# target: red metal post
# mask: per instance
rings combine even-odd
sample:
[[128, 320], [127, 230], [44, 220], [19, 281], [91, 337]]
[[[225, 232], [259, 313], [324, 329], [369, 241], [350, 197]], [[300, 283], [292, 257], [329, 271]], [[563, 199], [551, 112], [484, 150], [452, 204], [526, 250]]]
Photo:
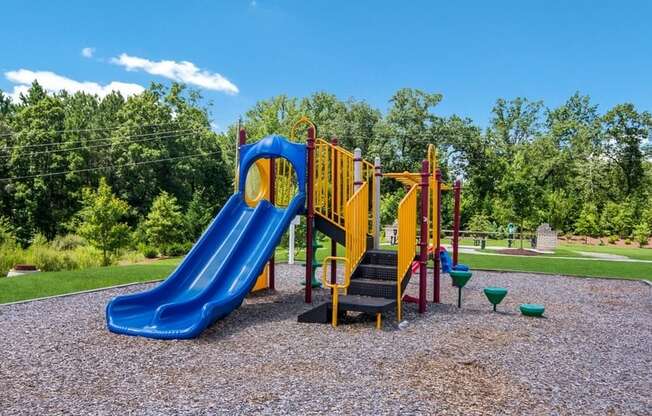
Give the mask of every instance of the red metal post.
[[453, 253], [453, 257], [452, 262], [453, 266], [458, 264], [459, 241], [460, 223], [460, 213], [461, 191], [461, 181], [459, 180], [455, 180], [453, 189], [454, 193], [454, 213], [453, 236], [452, 246]]
[[433, 303], [440, 303], [441, 269], [440, 259], [441, 237], [441, 181], [442, 177], [441, 172], [438, 168], [435, 172], [435, 191], [437, 194], [437, 205], [434, 209], [434, 215], [436, 215], [438, 219], [435, 239], [434, 256], [434, 271], [433, 294]]
[[245, 128], [244, 127], [239, 129], [239, 145], [241, 146], [245, 144], [246, 144], [246, 140], [247, 136]]
[[427, 252], [428, 240], [428, 199], [429, 177], [429, 162], [423, 159], [422, 163], [420, 189], [421, 187], [420, 221], [420, 249], [419, 264], [420, 268], [419, 293], [419, 313], [424, 313], [426, 310], [426, 303], [427, 271], [427, 260], [428, 256]]
[[[272, 205], [276, 204], [275, 203], [275, 186], [276, 168], [275, 159], [270, 157], [270, 175], [269, 190], [270, 194], [269, 199]], [[273, 253], [269, 261], [268, 278], [268, 283], [269, 289], [275, 290], [275, 256]]]
[[[247, 136], [246, 131], [244, 127], [240, 127], [238, 133], [238, 142], [236, 152], [236, 165], [238, 168], [235, 174], [236, 176], [234, 180], [236, 185], [239, 185], [238, 181], [240, 176], [239, 168], [240, 154], [239, 147], [245, 145]], [[236, 187], [235, 191], [238, 192], [240, 188]]]
[[[332, 196], [335, 208], [337, 205], [337, 195], [338, 177], [337, 152], [333, 149], [333, 158], [332, 181]], [[337, 261], [333, 260], [331, 264], [331, 284], [337, 284]], [[331, 256], [337, 256], [337, 242], [333, 239], [331, 239]], [[338, 141], [336, 137], [332, 137], [331, 144], [336, 147], [338, 145]]]
[[315, 138], [315, 130], [312, 126], [308, 128], [307, 147], [307, 187], [306, 191], [307, 195], [307, 210], [306, 215], [307, 219], [306, 232], [306, 262], [305, 285], [305, 303], [312, 303], [312, 286], [311, 281], [312, 275], [313, 253], [312, 247], [314, 219], [314, 202], [313, 198], [314, 178], [314, 160]]

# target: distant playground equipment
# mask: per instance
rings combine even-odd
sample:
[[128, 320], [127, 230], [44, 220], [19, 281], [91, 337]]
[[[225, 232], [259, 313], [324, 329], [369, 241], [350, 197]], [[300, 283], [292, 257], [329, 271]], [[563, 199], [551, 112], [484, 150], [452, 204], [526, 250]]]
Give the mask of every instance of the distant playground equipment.
[[[472, 276], [467, 266], [458, 264], [461, 183], [458, 179], [451, 187], [442, 183], [434, 146], [429, 146], [427, 159], [423, 160], [420, 172], [382, 173], [379, 157], [371, 163], [364, 160], [359, 149], [351, 153], [332, 141], [317, 138], [315, 125], [304, 117], [293, 126], [289, 139], [278, 135], [268, 136], [252, 144], [246, 144], [246, 132], [241, 128], [238, 138], [235, 191], [181, 263], [163, 283], [145, 292], [115, 297], [107, 304], [106, 313], [108, 329], [117, 333], [163, 339], [195, 338], [213, 322], [226, 316], [241, 305], [246, 295], [253, 291], [275, 288], [274, 250], [298, 215], [306, 216], [306, 251], [304, 297], [305, 303], [312, 303], [312, 291], [319, 283], [316, 278], [317, 231], [331, 238], [330, 255], [324, 260], [321, 283], [332, 291], [331, 299], [301, 314], [297, 321], [338, 324], [339, 318], [348, 311], [362, 312], [375, 317], [377, 328], [382, 327], [382, 313], [395, 309], [397, 320], [402, 321], [402, 301], [416, 302], [420, 313], [426, 312], [427, 259], [430, 253], [434, 259], [433, 302], [440, 303], [440, 272], [448, 273], [459, 290], [457, 306], [461, 306], [461, 290]], [[380, 184], [384, 177], [398, 180], [410, 188], [398, 207], [396, 250], [380, 250]], [[455, 206], [452, 258], [440, 244], [441, 191], [453, 189]], [[405, 296], [405, 291], [413, 271], [419, 274], [418, 297]], [[298, 126], [306, 127], [306, 144], [294, 142]], [[344, 262], [343, 281], [338, 283], [337, 262]], [[337, 257], [337, 244], [345, 248], [345, 256]]]

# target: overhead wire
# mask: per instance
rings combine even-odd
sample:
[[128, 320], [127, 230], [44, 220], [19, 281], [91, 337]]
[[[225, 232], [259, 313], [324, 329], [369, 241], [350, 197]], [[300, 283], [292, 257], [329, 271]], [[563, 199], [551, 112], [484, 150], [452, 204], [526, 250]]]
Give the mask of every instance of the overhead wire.
[[[5, 137], [21, 135], [28, 134], [33, 134], [46, 133], [50, 134], [71, 133], [102, 131], [116, 130], [122, 127], [132, 127], [126, 124], [117, 125], [110, 127], [97, 128], [79, 129], [67, 129], [51, 131], [45, 130], [23, 130], [16, 132], [12, 132], [0, 134], [0, 137]], [[155, 124], [150, 124], [138, 125], [138, 127], [159, 127], [178, 123], [175, 121], [171, 122]]]
[[[200, 129], [196, 130], [181, 130], [173, 132], [168, 132], [168, 134], [159, 133], [143, 135], [129, 136], [122, 138], [116, 138], [117, 140], [110, 143], [88, 146], [80, 146], [71, 148], [55, 149], [33, 152], [24, 154], [24, 156], [30, 157], [46, 154], [71, 152], [77, 150], [82, 150], [131, 144], [136, 143], [140, 143], [157, 140], [174, 138], [181, 134], [185, 135], [201, 131]], [[136, 140], [123, 140], [128, 138], [137, 137], [154, 136], [156, 137], [148, 137], [144, 139]], [[0, 155], [0, 158], [9, 158], [15, 155], [12, 154], [5, 155]], [[114, 140], [113, 138], [103, 140]], [[20, 153], [16, 156], [23, 156]], [[157, 137], [156, 134], [162, 134]]]
[[4, 182], [18, 180], [65, 175], [71, 173], [80, 173], [106, 169], [110, 170], [125, 167], [135, 166], [158, 163], [192, 158], [195, 157], [203, 157], [221, 153], [219, 150], [214, 152], [202, 153], [173, 157], [159, 159], [155, 160], [135, 162], [123, 164], [89, 168], [72, 170], [45, 173], [41, 174], [17, 176], [11, 177], [0, 178], [0, 182]]
[[[25, 145], [20, 145], [10, 146], [3, 149], [8, 150], [28, 148], [33, 148], [51, 146], [58, 146], [66, 144], [85, 143], [91, 143], [112, 140], [117, 137], [106, 137], [102, 138], [87, 140], [83, 139], [71, 141], [61, 141], [57, 142], [41, 143]], [[146, 137], [155, 135], [160, 134], [177, 133], [189, 131], [200, 131], [204, 128], [198, 128], [196, 129], [180, 129], [155, 132], [144, 133], [135, 135], [125, 136], [123, 138], [131, 138]]]

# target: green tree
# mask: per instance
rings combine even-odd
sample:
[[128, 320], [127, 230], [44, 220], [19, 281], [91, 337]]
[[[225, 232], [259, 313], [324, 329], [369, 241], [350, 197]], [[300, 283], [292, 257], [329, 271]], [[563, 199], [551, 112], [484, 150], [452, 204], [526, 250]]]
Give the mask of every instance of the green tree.
[[575, 224], [575, 229], [576, 233], [586, 236], [586, 241], [588, 244], [588, 237], [594, 237], [598, 236], [599, 230], [597, 209], [594, 204], [587, 203], [583, 207], [577, 220]]
[[398, 207], [405, 194], [404, 188], [400, 188], [392, 193], [385, 194], [381, 199], [380, 208], [380, 221], [382, 226], [388, 225], [392, 225], [396, 221], [398, 217]]
[[426, 157], [427, 145], [434, 141], [435, 126], [440, 122], [440, 118], [433, 113], [434, 109], [441, 101], [443, 97], [441, 94], [429, 93], [415, 89], [404, 88], [397, 91], [390, 100], [391, 106], [383, 123], [376, 128], [382, 148], [382, 155], [391, 155], [385, 163], [386, 170], [397, 172], [404, 171], [415, 171], [419, 169], [421, 161]]
[[80, 221], [79, 234], [85, 238], [90, 244], [102, 251], [102, 264], [107, 266], [110, 262], [110, 255], [128, 244], [130, 235], [130, 228], [124, 220], [130, 211], [129, 205], [124, 201], [116, 197], [103, 177], [96, 192], [86, 187], [83, 193], [83, 206], [79, 214]]
[[650, 225], [645, 222], [641, 222], [634, 228], [633, 235], [635, 239], [638, 243], [640, 248], [647, 245], [651, 234], [650, 231]]
[[526, 160], [525, 152], [519, 152], [515, 157], [513, 162], [510, 166], [508, 173], [503, 180], [500, 189], [505, 197], [505, 201], [501, 201], [503, 206], [508, 205], [508, 209], [511, 214], [509, 220], [516, 222], [519, 226], [521, 238], [520, 244], [523, 249], [523, 234], [524, 230], [534, 227], [538, 221], [538, 208], [539, 204], [542, 199], [542, 190], [536, 180], [535, 176]]
[[501, 144], [508, 148], [513, 146], [531, 141], [540, 132], [541, 114], [543, 103], [539, 101], [533, 102], [521, 97], [518, 97], [510, 101], [503, 99], [498, 99], [492, 110], [493, 116], [489, 133], [496, 136]]
[[155, 198], [151, 208], [144, 222], [144, 229], [149, 244], [165, 253], [172, 244], [184, 243], [185, 227], [185, 223], [183, 215], [175, 197], [163, 191]]
[[602, 119], [604, 125], [603, 154], [607, 157], [615, 171], [623, 181], [622, 195], [629, 195], [639, 189], [644, 177], [644, 160], [643, 145], [650, 139], [652, 131], [652, 115], [647, 112], [638, 112], [631, 103], [617, 105], [606, 113]]
[[603, 235], [620, 235], [620, 231], [622, 230], [623, 226], [620, 221], [620, 213], [621, 209], [618, 203], [611, 201], [607, 201], [603, 208], [600, 216], [599, 225], [600, 233]]
[[188, 239], [192, 241], [196, 240], [206, 228], [215, 215], [216, 206], [207, 199], [202, 191], [203, 190], [197, 190], [193, 195], [192, 199], [189, 204], [184, 217], [188, 234]]

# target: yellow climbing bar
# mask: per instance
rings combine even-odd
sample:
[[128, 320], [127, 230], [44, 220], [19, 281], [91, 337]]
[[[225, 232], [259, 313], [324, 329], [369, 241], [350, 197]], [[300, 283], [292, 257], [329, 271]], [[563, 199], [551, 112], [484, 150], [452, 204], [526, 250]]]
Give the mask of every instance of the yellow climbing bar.
[[405, 171], [398, 173], [384, 173], [383, 176], [384, 177], [395, 179], [401, 183], [405, 185], [410, 187], [420, 183], [420, 173], [414, 173]]
[[[336, 327], [338, 323], [338, 312], [339, 292], [340, 288], [346, 291], [350, 283], [350, 264], [347, 258], [345, 257], [328, 256], [323, 260], [322, 271], [322, 282], [323, 286], [332, 289], [332, 326]], [[343, 261], [345, 264], [344, 279], [344, 283], [342, 284], [333, 283], [329, 282], [327, 270], [332, 261]]]

